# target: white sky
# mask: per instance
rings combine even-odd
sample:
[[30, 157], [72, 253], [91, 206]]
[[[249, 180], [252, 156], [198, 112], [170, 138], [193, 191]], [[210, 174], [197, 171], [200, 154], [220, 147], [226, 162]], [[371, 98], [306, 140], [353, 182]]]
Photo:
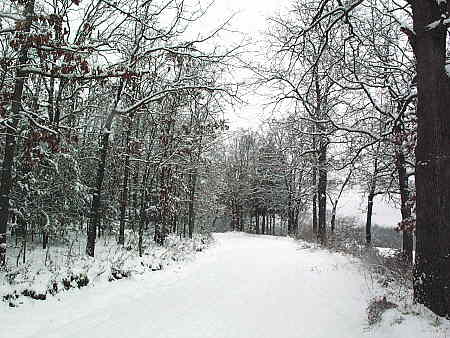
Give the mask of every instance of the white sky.
[[[342, 196], [338, 206], [338, 215], [343, 216], [357, 216], [365, 224], [366, 217], [367, 199], [360, 191], [349, 191]], [[372, 224], [376, 224], [389, 227], [395, 227], [401, 219], [401, 215], [400, 210], [396, 208], [390, 203], [384, 200], [382, 196], [376, 196], [375, 198], [373, 207]]]
[[[218, 23], [222, 22], [233, 13], [237, 13], [232, 22], [233, 29], [251, 37], [254, 39], [258, 39], [260, 33], [266, 29], [266, 18], [275, 15], [281, 10], [285, 9], [289, 4], [289, 0], [268, 1], [260, 0], [217, 0], [211, 9], [205, 22], [206, 26], [216, 27]], [[226, 117], [230, 122], [231, 130], [237, 130], [240, 128], [256, 128], [261, 122], [261, 117], [268, 117], [269, 111], [263, 112], [263, 107], [264, 99], [254, 95], [248, 95], [244, 98], [250, 103], [248, 105], [231, 109], [227, 113]], [[343, 195], [337, 214], [349, 216], [358, 216], [364, 223], [366, 216], [366, 198], [358, 191], [350, 191]], [[376, 196], [374, 203], [373, 216], [372, 223], [393, 227], [399, 222], [401, 218], [400, 211], [385, 201], [381, 196]], [[202, 3], [207, 3], [206, 0], [202, 0]], [[242, 74], [237, 74], [236, 77], [242, 76]], [[239, 34], [235, 36], [239, 39]]]
[[[288, 5], [289, 0], [268, 1], [260, 0], [215, 0], [215, 4], [211, 7], [205, 20], [205, 27], [209, 26], [215, 27], [229, 17], [234, 14], [231, 24], [231, 29], [237, 32], [227, 35], [226, 39], [230, 39], [229, 44], [238, 43], [246, 37], [250, 38], [256, 42], [259, 37], [260, 33], [266, 29], [266, 18], [277, 13], [279, 10]], [[264, 99], [254, 95], [246, 95], [242, 98], [250, 104], [241, 106], [230, 108], [225, 117], [229, 122], [232, 130], [237, 130], [241, 128], [253, 128], [258, 126], [261, 122], [262, 115], [267, 116], [267, 112], [263, 113], [263, 107]], [[241, 80], [247, 76], [242, 70], [233, 75], [238, 79]], [[201, 0], [201, 4], [208, 4], [209, 0]], [[249, 49], [255, 49], [252, 45]]]

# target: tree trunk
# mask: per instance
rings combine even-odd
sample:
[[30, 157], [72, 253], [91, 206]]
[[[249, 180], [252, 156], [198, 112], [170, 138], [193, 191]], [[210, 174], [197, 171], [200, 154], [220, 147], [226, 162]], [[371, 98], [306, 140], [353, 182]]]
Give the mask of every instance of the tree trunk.
[[233, 233], [235, 230], [235, 208], [234, 204], [235, 206], [234, 197], [231, 201], [231, 223], [230, 223]]
[[335, 229], [336, 221], [336, 217], [337, 207], [340, 199], [345, 188], [350, 181], [353, 172], [353, 168], [350, 168], [350, 169], [343, 183], [342, 184], [338, 194], [336, 198], [332, 204], [332, 208], [331, 227], [331, 232], [334, 233]]
[[265, 235], [266, 233], [266, 213], [265, 209], [263, 209], [262, 216], [262, 234]]
[[280, 215], [280, 235], [283, 235], [284, 234], [283, 229], [283, 225], [284, 219], [283, 215]]
[[23, 232], [24, 230], [23, 237], [23, 264], [27, 263], [26, 262], [26, 258], [27, 242], [27, 237], [28, 231], [27, 227], [27, 223], [25, 220], [23, 227]]
[[290, 235], [291, 235], [292, 231], [293, 221], [293, 213], [291, 209], [291, 206], [289, 206], [288, 209], [287, 230], [287, 234]]
[[141, 193], [140, 210], [139, 220], [138, 231], [138, 245], [139, 257], [143, 257], [143, 234], [145, 218], [145, 193]]
[[337, 204], [334, 204], [332, 209], [331, 222], [330, 221], [331, 225], [331, 231], [333, 234], [335, 230], [336, 214], [336, 208]]
[[[20, 111], [25, 81], [28, 77], [28, 73], [23, 70], [22, 66], [28, 65], [28, 48], [26, 43], [20, 50], [17, 65], [14, 89], [11, 105], [10, 114], [8, 114], [9, 123], [6, 123], [6, 135], [4, 157], [2, 165], [0, 187], [0, 267], [6, 265], [7, 235], [7, 225], [10, 211], [10, 194], [12, 186], [12, 172], [16, 148], [16, 137], [17, 129], [20, 119]], [[28, 0], [25, 4], [24, 13], [25, 19], [23, 32], [28, 33], [30, 29], [34, 12], [35, 0]]]
[[[132, 192], [133, 200], [133, 221], [131, 224], [133, 232], [135, 229], [135, 223], [138, 219], [138, 190], [139, 192], [138, 186], [140, 167], [140, 163], [138, 162], [135, 166], [132, 189], [133, 193]], [[135, 129], [136, 129], [135, 136], [136, 141], [139, 137], [139, 114], [138, 116]]]
[[91, 218], [88, 224], [86, 250], [86, 254], [92, 257], [94, 257], [95, 252], [96, 232], [100, 225], [100, 221], [101, 195], [103, 186], [103, 182], [109, 145], [109, 139], [113, 120], [116, 114], [116, 110], [124, 85], [124, 79], [121, 78], [113, 106], [105, 122], [102, 132], [102, 137], [100, 145], [98, 167], [97, 166], [96, 184], [92, 199], [91, 212]]
[[318, 229], [317, 236], [321, 244], [326, 244], [327, 237], [326, 232], [326, 199], [327, 177], [327, 166], [326, 162], [327, 148], [326, 144], [323, 144], [327, 141], [322, 140], [321, 148], [319, 156], [319, 173], [318, 192], [319, 206], [318, 225]]
[[265, 216], [265, 222], [266, 226], [265, 233], [266, 235], [270, 234], [270, 230], [269, 217], [266, 211]]
[[432, 31], [425, 31], [425, 27], [436, 20], [440, 20], [441, 12], [437, 5], [449, 6], [445, 2], [423, 1], [412, 1], [414, 28], [416, 35], [416, 40], [413, 44], [417, 63], [417, 78], [418, 96], [417, 113], [418, 125], [416, 155], [416, 251], [414, 278], [414, 293], [416, 301], [425, 305], [438, 315], [445, 316], [450, 316], [450, 94], [450, 82], [445, 70], [446, 58], [446, 41], [447, 29], [442, 25]]
[[374, 196], [373, 191], [371, 191], [368, 196], [367, 214], [366, 217], [366, 224], [365, 228], [366, 232], [366, 245], [370, 247], [372, 239], [371, 234], [372, 216], [373, 210], [373, 204]]
[[44, 250], [47, 249], [49, 239], [49, 235], [47, 231], [46, 230], [42, 232], [42, 247]]
[[125, 140], [126, 144], [125, 145], [126, 152], [125, 156], [124, 171], [122, 191], [121, 195], [120, 216], [119, 236], [118, 243], [120, 245], [124, 245], [125, 239], [125, 217], [127, 209], [128, 199], [128, 184], [130, 168], [130, 142], [132, 125], [133, 117], [134, 113], [131, 113], [128, 119], [128, 122]]
[[260, 234], [260, 228], [259, 217], [259, 213], [257, 209], [255, 213], [256, 229], [256, 234]]
[[273, 235], [273, 216], [271, 213], [269, 216], [270, 230], [270, 234]]
[[[154, 242], [160, 245], [163, 245], [169, 233], [173, 219], [172, 210], [171, 199], [172, 187], [172, 168], [168, 165], [163, 165], [160, 170], [160, 175], [159, 179], [160, 183], [159, 206], [160, 206], [159, 215], [159, 224], [155, 223], [155, 231]], [[167, 151], [165, 155], [164, 153], [164, 158], [167, 158]]]
[[97, 170], [96, 183], [96, 187], [93, 195], [91, 209], [91, 219], [88, 224], [86, 254], [94, 258], [95, 250], [95, 244], [96, 240], [97, 230], [100, 226], [100, 221], [101, 195], [107, 156], [109, 143], [109, 130], [105, 130], [102, 137], [99, 162]]
[[[147, 218], [146, 211], [145, 207], [148, 199], [148, 194], [147, 192], [152, 190], [153, 182], [153, 176], [149, 186], [151, 187], [146, 187], [147, 183], [150, 173], [150, 167], [147, 162], [144, 172], [140, 186], [140, 203], [139, 201], [140, 207], [138, 225], [138, 244], [139, 256], [142, 257], [143, 253], [143, 238], [144, 226]], [[148, 153], [147, 160], [148, 161], [150, 157], [150, 153]]]
[[314, 164], [312, 176], [312, 185], [314, 190], [312, 204], [312, 220], [313, 224], [312, 225], [313, 237], [317, 236], [318, 223], [317, 216], [317, 171], [316, 164]]
[[378, 174], [378, 155], [380, 152], [381, 143], [379, 142], [377, 145], [377, 147], [374, 160], [373, 175], [370, 182], [368, 197], [368, 202], [366, 220], [366, 246], [370, 246], [372, 241], [371, 232], [372, 219], [373, 209], [373, 203], [375, 195], [375, 191], [377, 186]]
[[299, 232], [299, 214], [300, 210], [298, 205], [295, 210], [292, 212], [294, 212], [293, 221], [294, 226], [293, 227], [293, 234], [294, 236], [298, 236]]
[[275, 237], [276, 233], [276, 214], [274, 214], [273, 217], [273, 222], [272, 220], [273, 228], [273, 233], [272, 233]]
[[218, 217], [219, 216], [215, 215], [211, 226], [212, 230], [215, 231], [215, 225], [218, 219]]
[[[401, 201], [401, 213], [403, 222], [408, 221], [411, 217], [411, 208], [408, 203], [410, 194], [409, 189], [408, 179], [406, 171], [406, 164], [404, 154], [401, 148], [400, 144], [395, 154], [396, 156], [396, 162], [397, 170], [399, 181], [399, 186]], [[404, 256], [409, 262], [413, 262], [413, 237], [411, 232], [407, 231], [403, 231], [403, 241], [402, 251]]]
[[133, 232], [135, 229], [135, 223], [138, 219], [138, 187], [137, 183], [139, 179], [139, 172], [140, 168], [139, 164], [137, 164], [135, 169], [135, 173], [133, 177], [133, 183], [132, 187], [133, 191], [132, 195], [133, 197], [133, 221], [131, 225]]
[[189, 201], [188, 210], [189, 208], [188, 215], [188, 220], [189, 228], [188, 226], [189, 238], [191, 238], [192, 239], [194, 231], [195, 219], [195, 208], [194, 210], [195, 195], [197, 179], [197, 169], [195, 168], [193, 173], [189, 173], [190, 191]]

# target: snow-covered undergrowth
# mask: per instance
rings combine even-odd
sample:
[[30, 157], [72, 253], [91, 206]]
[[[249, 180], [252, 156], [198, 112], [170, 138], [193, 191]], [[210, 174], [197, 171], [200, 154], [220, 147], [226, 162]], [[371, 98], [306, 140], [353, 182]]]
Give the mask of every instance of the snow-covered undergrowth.
[[[399, 249], [377, 247], [369, 248], [355, 241], [349, 241], [345, 239], [331, 240], [327, 249], [342, 254], [347, 255], [354, 258], [353, 263], [360, 266], [360, 272], [364, 277], [367, 288], [371, 290], [366, 310], [367, 320], [367, 331], [374, 333], [374, 336], [389, 337], [420, 337], [427, 336], [431, 338], [440, 337], [450, 337], [450, 321], [438, 316], [422, 305], [414, 302], [413, 297], [412, 266], [404, 258]], [[321, 247], [318, 243], [306, 242], [301, 240], [299, 245], [303, 248], [309, 248], [320, 251]]]
[[408, 337], [420, 337], [424, 336], [424, 332], [429, 332], [428, 337], [432, 338], [436, 337], [450, 337], [450, 321], [444, 318], [438, 316], [422, 305], [418, 304], [413, 301], [413, 293], [412, 282], [410, 278], [395, 271], [391, 270], [389, 266], [381, 265], [379, 266], [370, 266], [365, 272], [366, 278], [377, 292], [377, 295], [370, 299], [367, 309], [368, 322], [371, 330], [379, 333], [383, 333], [386, 337], [394, 337], [393, 332], [401, 332], [402, 329], [408, 332]]
[[[351, 264], [358, 269], [365, 286], [367, 295], [366, 322], [363, 336], [378, 337], [413, 337], [446, 338], [450, 337], [450, 321], [436, 315], [424, 306], [413, 302], [412, 267], [405, 262], [401, 256], [399, 250], [384, 248], [374, 248], [368, 249], [359, 245], [341, 243], [325, 248], [336, 255], [343, 255], [349, 257]], [[314, 242], [299, 240], [299, 249], [304, 250], [323, 251], [326, 249]], [[340, 266], [345, 270], [351, 267]], [[315, 268], [320, 271], [320, 267]]]
[[209, 245], [212, 239], [209, 235], [195, 235], [193, 239], [181, 239], [174, 235], [168, 237], [163, 248], [149, 241], [144, 251], [143, 257], [139, 257], [136, 247], [137, 238], [135, 234], [131, 231], [126, 234], [126, 244], [122, 246], [117, 244], [114, 236], [105, 236], [99, 239], [96, 247], [95, 258], [88, 257], [85, 253], [85, 240], [74, 239], [65, 244], [50, 246], [44, 251], [41, 247], [41, 243], [30, 245], [26, 253], [26, 262], [22, 263], [21, 248], [16, 248], [11, 244], [8, 253], [8, 267], [6, 271], [0, 271], [0, 306], [16, 307], [31, 301], [41, 301], [53, 296], [60, 298], [73, 289], [79, 289], [86, 286], [93, 287], [99, 283], [113, 282], [137, 274], [143, 274], [147, 272], [161, 270], [172, 264], [180, 264], [192, 258], [195, 252], [201, 251]]

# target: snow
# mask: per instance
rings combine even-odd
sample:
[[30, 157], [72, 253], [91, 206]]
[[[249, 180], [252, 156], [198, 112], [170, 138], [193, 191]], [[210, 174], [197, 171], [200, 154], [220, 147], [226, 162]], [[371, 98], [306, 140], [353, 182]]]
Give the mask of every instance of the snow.
[[295, 337], [316, 338], [406, 337], [417, 338], [444, 337], [449, 334], [447, 320], [433, 327], [432, 318], [424, 309], [421, 315], [407, 314], [404, 306], [384, 312], [382, 322], [369, 327], [366, 311], [369, 301], [375, 297], [384, 295], [386, 290], [380, 287], [358, 259], [334, 253], [287, 238], [251, 235], [239, 233], [214, 234], [216, 242], [213, 247], [198, 254], [195, 260], [184, 266], [176, 265], [164, 270], [137, 275], [112, 283], [102, 283], [68, 293], [61, 302], [55, 296], [44, 302], [34, 301], [21, 307], [10, 309], [0, 305], [0, 320], [3, 332], [10, 338], [65, 338], [94, 337], [99, 338], [130, 337], [175, 338], [204, 337], [230, 338], [234, 337], [253, 338]]
[[398, 254], [398, 250], [390, 248], [376, 247], [376, 248], [381, 256], [386, 257], [392, 257]]
[[445, 67], [445, 71], [448, 77], [450, 77], [450, 64], [446, 64]]
[[436, 20], [429, 24], [425, 27], [427, 31], [433, 30], [437, 28], [442, 24], [442, 20]]
[[[131, 249], [137, 247], [137, 234], [130, 230], [125, 230], [125, 246], [118, 245], [114, 234], [103, 236], [97, 240], [95, 259], [85, 256], [86, 239], [77, 232], [66, 233], [66, 237], [71, 239], [66, 243], [58, 243], [54, 237], [47, 250], [42, 250], [40, 242], [29, 242], [27, 246], [26, 264], [18, 264], [22, 259], [22, 245], [14, 246], [14, 240], [9, 236], [7, 255], [8, 269], [7, 273], [0, 271], [0, 300], [12, 295], [20, 295], [29, 290], [51, 297], [50, 291], [54, 291], [55, 283], [58, 291], [58, 297], [63, 300], [67, 293], [63, 280], [70, 280], [72, 276], [86, 276], [89, 280], [89, 284], [96, 285], [117, 279], [115, 275], [119, 275], [142, 274], [151, 270], [155, 271], [173, 264], [180, 264], [191, 259], [196, 252], [205, 248], [205, 242], [209, 241], [204, 235], [195, 235], [193, 239], [181, 239], [174, 235], [169, 235], [163, 248], [150, 241], [144, 241], [144, 256], [140, 258], [136, 250]], [[22, 306], [33, 300], [26, 297], [20, 297], [7, 302], [0, 302], [0, 306]]]

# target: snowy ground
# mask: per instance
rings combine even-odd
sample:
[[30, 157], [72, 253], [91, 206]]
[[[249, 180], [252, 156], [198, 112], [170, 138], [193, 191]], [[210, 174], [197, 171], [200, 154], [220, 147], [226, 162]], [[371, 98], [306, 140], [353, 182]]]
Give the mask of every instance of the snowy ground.
[[241, 337], [246, 338], [284, 338], [295, 337], [309, 338], [398, 337], [419, 338], [450, 337], [449, 325], [446, 320], [439, 321], [423, 309], [419, 315], [406, 314], [404, 306], [384, 312], [382, 322], [368, 326], [366, 308], [373, 297], [382, 295], [387, 291], [379, 287], [374, 277], [365, 271], [358, 260], [322, 250], [309, 248], [289, 239], [266, 236], [257, 236], [238, 233], [215, 234], [216, 244], [211, 248], [197, 255], [197, 259], [187, 265], [175, 265], [165, 270], [147, 273], [111, 283], [101, 283], [68, 293], [61, 302], [55, 296], [44, 302], [34, 301], [17, 308], [0, 307], [1, 333], [10, 338], [90, 338], [139, 337], [166, 338], [208, 337], [221, 338]]
[[[86, 238], [78, 233], [68, 237], [73, 240], [63, 243], [53, 243], [44, 251], [40, 242], [36, 241], [27, 245], [26, 263], [22, 263], [22, 245], [15, 246], [11, 239], [8, 248], [8, 271], [0, 271], [0, 300], [5, 300], [0, 306], [21, 306], [32, 300], [22, 295], [29, 294], [30, 290], [36, 294], [47, 298], [56, 292], [59, 298], [64, 298], [68, 288], [77, 288], [79, 279], [88, 279], [88, 284], [92, 285], [129, 277], [134, 274], [143, 274], [149, 271], [159, 270], [173, 264], [181, 264], [191, 259], [197, 251], [202, 250], [207, 246], [209, 239], [206, 235], [195, 235], [192, 240], [180, 238], [175, 235], [169, 235], [163, 248], [152, 241], [146, 241], [143, 257], [139, 257], [137, 250], [137, 234], [127, 231], [125, 245], [118, 245], [114, 235], [104, 236], [96, 242], [95, 259], [85, 255]], [[147, 234], [147, 238], [152, 237]]]

